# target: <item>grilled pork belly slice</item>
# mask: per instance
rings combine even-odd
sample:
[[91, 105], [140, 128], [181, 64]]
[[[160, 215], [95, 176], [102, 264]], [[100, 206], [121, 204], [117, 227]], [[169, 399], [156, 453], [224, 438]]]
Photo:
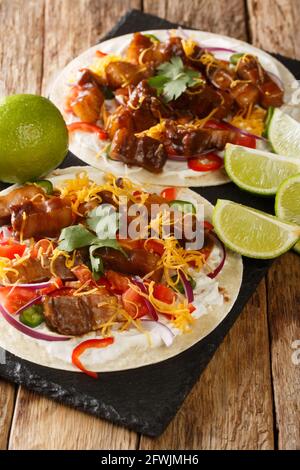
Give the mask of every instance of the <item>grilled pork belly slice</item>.
[[127, 254], [127, 258], [122, 252], [107, 247], [105, 248], [101, 248], [94, 253], [101, 256], [105, 268], [125, 274], [138, 275], [142, 277], [151, 272], [154, 271], [151, 279], [157, 282], [161, 280], [162, 273], [162, 269], [157, 269], [160, 256], [154, 253], [151, 253], [144, 249], [125, 250]]
[[56, 297], [46, 296], [44, 300], [44, 309], [45, 321], [49, 328], [63, 335], [72, 335], [76, 336], [85, 334], [91, 331], [96, 330], [104, 323], [108, 321], [113, 314], [117, 312], [118, 305], [118, 301], [117, 297], [109, 295], [104, 288], [97, 293], [77, 296], [67, 296], [65, 295]]
[[9, 224], [11, 217], [11, 210], [12, 206], [21, 205], [27, 201], [29, 201], [38, 195], [45, 197], [45, 193], [42, 188], [32, 184], [29, 184], [13, 190], [5, 196], [0, 196], [0, 225]]
[[54, 196], [47, 200], [34, 202], [32, 201], [27, 201], [20, 205], [15, 205], [11, 207], [12, 212], [12, 216], [11, 220], [13, 229], [18, 236], [22, 233], [23, 239], [43, 237], [54, 237], [58, 236], [63, 228], [69, 226], [73, 223], [74, 219], [70, 203], [68, 200], [57, 197]]
[[[50, 269], [50, 260], [44, 256], [42, 261], [36, 258], [31, 258], [27, 259], [21, 264], [14, 266], [15, 272], [8, 272], [7, 277], [10, 283], [14, 283], [17, 281], [20, 283], [37, 283], [50, 280], [54, 275], [64, 281], [73, 281], [77, 279], [74, 273], [70, 269], [66, 267], [65, 262], [66, 260], [64, 256], [60, 255], [54, 261], [52, 265], [53, 274]], [[85, 256], [83, 254], [83, 249], [75, 256], [74, 266], [82, 265], [85, 260]]]
[[113, 159], [122, 161], [127, 164], [132, 165], [136, 165], [144, 168], [153, 173], [160, 173], [166, 161], [167, 156], [163, 145], [157, 140], [147, 136], [139, 138], [136, 137], [124, 128], [118, 130], [114, 136], [111, 146], [110, 157]]

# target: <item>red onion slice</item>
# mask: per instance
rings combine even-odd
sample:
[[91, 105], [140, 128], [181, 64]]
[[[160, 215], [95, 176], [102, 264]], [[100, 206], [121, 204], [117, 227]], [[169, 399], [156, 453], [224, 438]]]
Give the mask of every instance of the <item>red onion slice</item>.
[[6, 310], [4, 306], [0, 304], [0, 310], [3, 316], [8, 323], [22, 333], [35, 339], [47, 341], [66, 341], [72, 338], [65, 336], [58, 336], [50, 335], [34, 330], [20, 322], [15, 318]]
[[164, 344], [168, 347], [172, 345], [175, 336], [171, 329], [164, 324], [158, 321], [146, 320], [141, 320], [142, 327], [143, 326], [147, 328], [148, 326], [150, 327], [150, 331], [157, 329]]
[[233, 54], [231, 53], [235, 53], [238, 51], [229, 48], [217, 47], [207, 47], [203, 45], [200, 45], [200, 47], [207, 51], [214, 52], [227, 52]]
[[[149, 300], [145, 298], [143, 298], [147, 307], [149, 315], [152, 317], [154, 321], [158, 321], [158, 315], [155, 309]], [[135, 276], [133, 282], [136, 286], [140, 288], [143, 293], [148, 294], [147, 288], [146, 287], [142, 280], [142, 279], [137, 276]]]
[[222, 256], [221, 261], [217, 267], [211, 272], [208, 274], [206, 275], [210, 278], [213, 279], [219, 274], [223, 267], [225, 263], [226, 257], [226, 250], [224, 245], [222, 241], [213, 233], [211, 233], [211, 234], [220, 245], [222, 250]]
[[45, 281], [47, 282], [36, 283], [32, 283], [16, 284], [1, 284], [2, 286], [9, 287], [26, 288], [34, 290], [37, 290], [49, 287], [53, 285], [53, 282], [49, 281]]
[[[181, 162], [186, 162], [190, 159], [196, 158], [198, 155], [198, 158], [200, 154], [196, 155], [187, 156], [175, 155], [168, 154], [168, 159], [171, 160]], [[215, 148], [211, 148], [213, 149], [208, 149], [201, 152], [201, 156], [209, 153], [214, 152], [218, 149]]]
[[194, 296], [192, 287], [190, 283], [185, 275], [183, 271], [180, 270], [180, 276], [185, 292], [185, 293], [188, 303], [192, 303], [194, 300]]

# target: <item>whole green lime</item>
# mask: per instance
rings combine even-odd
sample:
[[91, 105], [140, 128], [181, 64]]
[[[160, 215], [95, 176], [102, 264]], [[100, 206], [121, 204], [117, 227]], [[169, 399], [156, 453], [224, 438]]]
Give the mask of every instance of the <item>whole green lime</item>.
[[0, 101], [0, 180], [11, 183], [21, 183], [34, 180], [44, 176], [59, 165], [66, 156], [68, 149], [68, 133], [66, 125], [60, 112], [52, 102], [42, 96], [27, 94], [21, 94], [8, 97]]

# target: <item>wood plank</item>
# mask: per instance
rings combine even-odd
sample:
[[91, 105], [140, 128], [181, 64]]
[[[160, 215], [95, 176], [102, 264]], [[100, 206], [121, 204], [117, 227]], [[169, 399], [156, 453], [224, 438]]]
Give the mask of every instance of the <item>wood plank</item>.
[[0, 450], [3, 450], [7, 449], [8, 443], [8, 439], [13, 415], [14, 405], [15, 390], [15, 386], [0, 379]]
[[300, 13], [298, 0], [247, 0], [250, 20], [249, 27], [253, 44], [266, 50], [272, 52], [279, 52], [286, 56], [300, 59], [300, 34], [299, 25]]
[[266, 308], [265, 284], [263, 280], [258, 289], [229, 333], [175, 418], [161, 437], [154, 440], [150, 438], [141, 437], [140, 449], [210, 449], [272, 449], [274, 445], [273, 436], [272, 398], [270, 385], [269, 348]]
[[179, 0], [165, 1], [161, 1], [143, 0], [144, 11], [167, 19], [170, 21], [176, 22], [188, 27], [193, 27], [202, 30], [221, 34], [225, 34], [236, 38], [246, 40], [244, 0], [215, 0], [211, 6], [207, 0], [190, 0], [187, 2]]
[[[300, 339], [299, 302], [299, 290], [300, 268], [299, 257], [293, 253], [288, 253], [274, 264], [267, 277], [270, 336], [271, 338], [271, 357], [278, 440], [277, 446], [281, 449], [300, 449], [300, 428], [299, 424], [300, 410], [300, 366], [292, 363], [292, 342]], [[254, 44], [274, 52], [300, 59], [300, 35], [299, 26], [300, 17], [299, 2], [295, 0], [265, 0], [261, 2], [253, 0], [248, 0], [248, 5], [250, 16], [250, 31], [252, 35]]]
[[[297, 254], [290, 252], [275, 262], [268, 276], [268, 302], [271, 343], [272, 372], [273, 378], [277, 428], [278, 432], [278, 449], [300, 449], [300, 352], [300, 324], [299, 309], [300, 299], [299, 295], [300, 275], [300, 260]], [[298, 349], [298, 356], [296, 356], [294, 347]]]
[[[33, 0], [26, 1], [26, 10], [24, 13], [24, 2], [21, 0], [2, 0], [0, 4], [0, 24], [5, 25], [4, 34], [2, 34], [0, 44], [0, 67], [1, 71], [0, 84], [0, 93], [4, 92], [6, 94], [27, 92], [31, 93], [35, 93], [40, 91], [42, 67], [43, 32], [44, 24], [44, 0], [37, 2]], [[0, 380], [0, 449], [7, 448], [8, 439], [14, 407], [15, 391], [15, 386]]]
[[44, 92], [48, 85], [68, 62], [86, 49], [96, 44], [105, 33], [110, 30], [122, 15], [130, 8], [141, 8], [141, 0], [77, 0], [74, 4], [74, 0], [46, 0], [45, 21], [45, 40], [43, 88]]
[[[115, 427], [108, 423], [68, 408], [28, 391], [21, 387], [17, 397], [15, 413], [10, 442], [10, 449], [31, 449], [36, 448], [55, 449], [76, 449], [135, 448], [137, 444], [137, 438], [135, 434], [121, 428]], [[119, 0], [113, 1], [101, 0], [45, 0], [45, 17], [44, 34], [39, 39], [45, 46], [43, 53], [43, 77], [39, 73], [36, 80], [42, 80], [44, 93], [52, 75], [83, 50], [91, 46], [112, 27], [122, 14], [129, 8], [139, 8], [141, 4], [140, 0]], [[22, 61], [26, 63], [29, 51], [24, 52]], [[19, 54], [16, 63], [21, 61]], [[14, 55], [14, 47], [10, 53]], [[52, 431], [49, 439], [49, 430]]]
[[26, 1], [26, 7], [24, 10], [24, 1], [20, 0], [2, 0], [0, 4], [0, 23], [2, 26], [2, 34], [0, 44], [0, 65], [1, 75], [0, 80], [4, 82], [5, 90], [7, 94], [16, 93], [36, 93], [40, 91], [42, 72], [43, 28], [44, 30], [44, 0], [39, 1], [31, 0]]
[[37, 449], [58, 450], [62, 449], [73, 450], [131, 449], [136, 449], [138, 437], [134, 432], [130, 432], [106, 422], [65, 406], [26, 390], [22, 387], [20, 387], [17, 400], [17, 404], [12, 427], [9, 445], [9, 449], [20, 450]]

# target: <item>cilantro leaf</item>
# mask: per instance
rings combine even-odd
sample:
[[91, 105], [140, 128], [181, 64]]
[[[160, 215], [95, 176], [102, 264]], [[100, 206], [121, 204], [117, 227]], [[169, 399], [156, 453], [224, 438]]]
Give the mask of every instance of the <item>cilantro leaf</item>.
[[177, 56], [173, 56], [169, 62], [162, 63], [157, 70], [157, 75], [148, 79], [148, 82], [150, 86], [156, 89], [158, 95], [162, 94], [166, 102], [176, 99], [189, 87], [205, 83], [200, 73], [184, 65], [182, 59]]
[[98, 238], [83, 226], [84, 225], [79, 224], [79, 225], [70, 226], [63, 229], [60, 236], [59, 241], [58, 249], [63, 250], [69, 252], [74, 250], [80, 248], [91, 245]]
[[119, 227], [119, 215], [113, 206], [109, 204], [102, 204], [91, 211], [87, 219], [87, 224], [88, 228], [96, 233], [98, 238], [102, 240], [107, 239], [115, 238], [116, 233]]
[[158, 95], [160, 95], [163, 93], [164, 89], [164, 85], [169, 82], [169, 79], [166, 77], [162, 75], [158, 75], [148, 79], [148, 82], [150, 86], [156, 89]]
[[168, 102], [174, 99], [176, 99], [186, 90], [187, 86], [187, 82], [186, 78], [183, 77], [183, 78], [175, 80], [170, 81], [165, 85], [164, 90], [164, 96], [167, 101]]

